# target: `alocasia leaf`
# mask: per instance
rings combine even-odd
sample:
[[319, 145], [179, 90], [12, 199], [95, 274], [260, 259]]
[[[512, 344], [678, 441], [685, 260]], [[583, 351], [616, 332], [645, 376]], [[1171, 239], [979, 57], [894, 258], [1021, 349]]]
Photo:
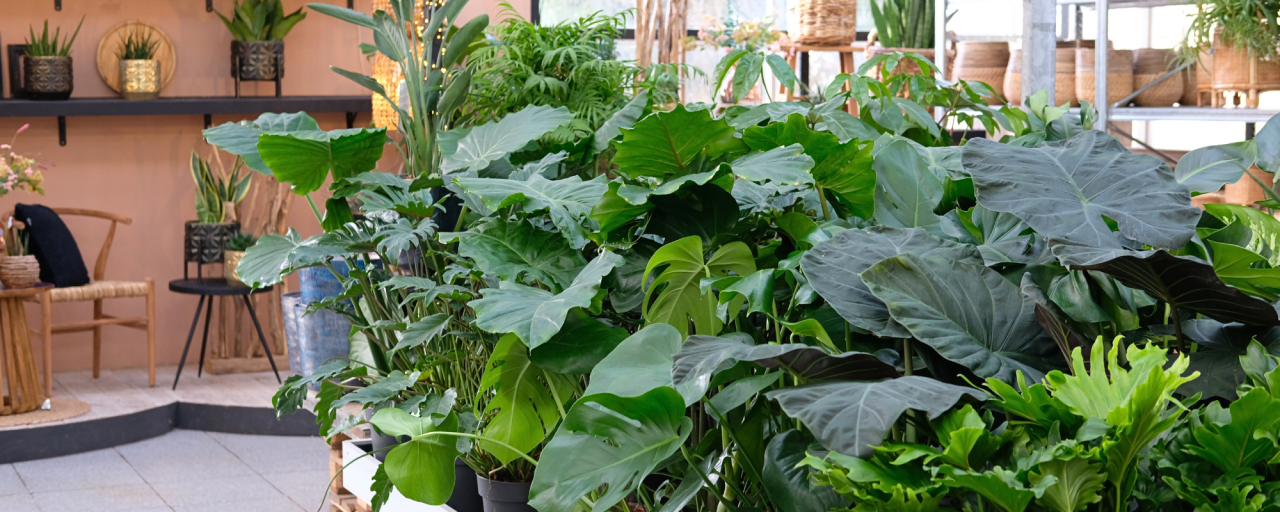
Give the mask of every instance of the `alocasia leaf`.
[[[478, 434], [483, 438], [477, 441], [477, 446], [506, 464], [541, 444], [560, 420], [560, 407], [567, 402], [576, 390], [576, 384], [566, 376], [543, 370], [533, 365], [529, 359], [526, 347], [512, 334], [503, 337], [495, 347], [486, 365], [479, 387], [481, 396], [476, 397], [476, 403], [486, 403], [484, 411], [476, 416], [490, 416], [488, 422]], [[495, 440], [515, 448], [519, 453], [487, 439]]]
[[902, 228], [922, 227], [933, 234], [940, 235], [939, 217], [933, 212], [943, 196], [941, 179], [926, 167], [925, 162], [908, 141], [899, 140], [876, 152], [873, 168], [876, 175], [875, 198], [874, 203], [875, 219], [879, 225]]
[[530, 142], [573, 120], [573, 115], [566, 107], [529, 106], [517, 112], [508, 115], [498, 121], [475, 127], [458, 141], [456, 153], [446, 154], [440, 168], [446, 173], [462, 170], [479, 171], [489, 166], [492, 162], [520, 149]]
[[614, 161], [622, 174], [632, 178], [643, 176], [663, 178], [669, 175], [681, 175], [691, 173], [693, 160], [707, 146], [713, 142], [732, 135], [734, 131], [725, 121], [713, 119], [708, 111], [689, 112], [683, 105], [677, 105], [672, 111], [654, 113], [637, 122], [633, 128], [622, 130], [622, 141], [615, 143], [618, 149]]
[[921, 228], [903, 229], [880, 227], [873, 227], [866, 230], [846, 230], [806, 252], [801, 261], [801, 266], [812, 287], [849, 323], [883, 337], [905, 338], [910, 336], [910, 332], [892, 319], [886, 306], [864, 284], [859, 274], [885, 258], [903, 254], [913, 254], [975, 264], [982, 264], [981, 254], [973, 247], [936, 238]]
[[554, 372], [578, 375], [590, 373], [597, 364], [614, 350], [616, 346], [628, 336], [626, 329], [609, 325], [592, 317], [582, 309], [576, 308], [571, 310], [559, 332], [541, 345], [530, 351], [530, 359], [540, 367]]
[[799, 143], [774, 148], [761, 152], [749, 153], [729, 163], [733, 173], [738, 177], [756, 182], [772, 181], [784, 185], [794, 185], [813, 183], [814, 177], [810, 172], [814, 166], [813, 158], [803, 153], [803, 148]]
[[648, 224], [647, 233], [659, 236], [668, 241], [694, 236], [698, 237], [706, 247], [714, 247], [717, 241], [718, 235], [729, 232], [738, 222], [740, 212], [736, 201], [731, 194], [716, 184], [697, 185], [682, 195], [669, 195], [653, 196], [648, 199], [656, 206]]
[[530, 491], [530, 505], [542, 512], [571, 510], [588, 493], [607, 487], [596, 499], [590, 512], [604, 512], [631, 494], [657, 465], [678, 450], [692, 429], [692, 421], [684, 416], [685, 405], [679, 394], [671, 388], [661, 387], [636, 397], [625, 398], [607, 394], [588, 395], [578, 400], [570, 410], [561, 426], [542, 452]]
[[521, 204], [525, 214], [546, 210], [552, 222], [569, 241], [572, 249], [580, 249], [587, 244], [587, 233], [582, 224], [590, 211], [608, 189], [608, 184], [602, 176], [585, 182], [576, 176], [560, 180], [549, 180], [535, 174], [527, 181], [504, 179], [474, 178], [462, 177], [453, 180], [463, 191], [477, 195], [491, 210], [496, 211], [514, 204]]
[[253, 122], [243, 121], [236, 123], [229, 123], [206, 129], [202, 132], [207, 142], [227, 152], [241, 157], [247, 167], [264, 174], [271, 174], [271, 170], [262, 160], [257, 147], [259, 136], [266, 133], [321, 132], [317, 122], [303, 111], [296, 113], [264, 113]]
[[838, 149], [823, 160], [813, 170], [813, 178], [820, 194], [832, 193], [839, 201], [853, 216], [866, 219], [872, 217], [877, 181], [877, 172], [873, 168], [871, 143], [859, 145], [856, 141], [842, 144]]
[[1205, 193], [1216, 192], [1226, 184], [1238, 181], [1257, 158], [1257, 147], [1250, 140], [1234, 143], [1202, 147], [1186, 153], [1178, 162], [1175, 171], [1175, 179], [1193, 193]]
[[804, 148], [804, 153], [814, 159], [815, 165], [819, 165], [831, 155], [840, 149], [841, 145], [835, 135], [811, 130], [804, 116], [797, 114], [790, 114], [785, 122], [774, 123], [761, 127], [750, 127], [743, 131], [742, 141], [752, 149], [763, 151], [778, 147], [799, 144]]
[[885, 302], [893, 319], [903, 326], [917, 339], [933, 348], [944, 358], [964, 366], [982, 378], [994, 377], [1006, 382], [1013, 382], [1015, 372], [1020, 371], [1036, 381], [1055, 366], [1052, 356], [1056, 346], [1038, 324], [1035, 317], [1035, 304], [1020, 292], [1019, 288], [988, 267], [949, 260], [907, 254], [886, 259], [864, 271], [861, 276], [873, 294]]
[[650, 92], [646, 90], [637, 94], [621, 109], [616, 112], [595, 132], [592, 143], [594, 152], [598, 153], [607, 149], [612, 141], [621, 135], [621, 129], [632, 128], [640, 118], [648, 104], [650, 96]]
[[460, 255], [472, 259], [481, 270], [504, 280], [515, 281], [526, 275], [557, 291], [569, 285], [573, 278], [586, 263], [580, 252], [572, 249], [566, 239], [556, 233], [537, 229], [527, 221], [494, 219], [463, 232], [441, 235], [441, 242], [459, 241], [458, 251]]
[[804, 434], [797, 430], [788, 430], [773, 437], [766, 447], [761, 476], [763, 487], [771, 502], [783, 510], [791, 512], [825, 512], [847, 506], [850, 500], [835, 492], [832, 487], [813, 484], [811, 478], [812, 468], [798, 464], [805, 458], [811, 444]]
[[476, 326], [488, 332], [516, 334], [530, 349], [535, 349], [547, 342], [559, 332], [571, 308], [588, 308], [599, 290], [600, 281], [622, 262], [622, 257], [605, 250], [585, 266], [564, 291], [556, 294], [540, 289], [506, 281], [500, 282], [498, 289], [489, 288], [481, 290], [483, 297], [468, 303], [476, 312]]
[[889, 427], [908, 409], [924, 412], [927, 418], [934, 419], [950, 409], [963, 398], [985, 400], [985, 395], [977, 390], [947, 384], [925, 377], [910, 376], [874, 382], [838, 382], [808, 385], [771, 391], [767, 393], [768, 398], [776, 400], [788, 416], [800, 420], [829, 449], [849, 456], [866, 457], [880, 445], [889, 431]]
[[[1192, 319], [1183, 321], [1181, 325], [1184, 336], [1198, 344], [1197, 350], [1188, 356], [1192, 359], [1188, 371], [1198, 371], [1201, 377], [1184, 385], [1178, 391], [1187, 396], [1202, 392], [1205, 398], [1221, 397], [1227, 399], [1237, 398], [1236, 389], [1248, 379], [1241, 363], [1241, 356], [1246, 355], [1251, 341], [1256, 341], [1269, 355], [1280, 356], [1280, 327], [1261, 327], [1230, 323], [1225, 324], [1211, 319]], [[1152, 329], [1153, 334], [1164, 335], [1175, 335], [1173, 325], [1154, 325]]]
[[[750, 248], [741, 242], [733, 242], [722, 247], [708, 260], [704, 260], [702, 242], [697, 236], [690, 236], [669, 243], [656, 251], [646, 267], [641, 283], [646, 283], [642, 314], [647, 324], [662, 323], [672, 324], [683, 335], [689, 332], [691, 322], [696, 333], [718, 333], [722, 323], [716, 314], [718, 302], [712, 290], [703, 291], [699, 285], [703, 277], [726, 277], [730, 271], [744, 277], [756, 271]], [[655, 274], [655, 270], [662, 266], [666, 267], [650, 282], [650, 276]]]
[[1046, 247], [1041, 238], [1036, 236], [1024, 221], [1012, 214], [993, 211], [980, 205], [976, 205], [968, 210], [955, 209], [948, 212], [941, 219], [940, 229], [950, 238], [977, 246], [986, 264], [990, 266], [1007, 263], [1026, 264], [1036, 260]]
[[963, 164], [974, 180], [979, 204], [996, 211], [1014, 213], [1042, 235], [1083, 246], [1119, 248], [1119, 243], [1103, 217], [1115, 220], [1122, 235], [1158, 248], [1181, 248], [1191, 237], [1200, 214], [1198, 208], [1191, 206], [1189, 193], [1176, 182], [1168, 166], [1153, 156], [1134, 153], [1122, 147], [1116, 139], [1100, 131], [1087, 131], [1070, 139], [1024, 148], [981, 139], [972, 139], [964, 147]]
[[456, 438], [448, 435], [423, 436], [435, 432], [458, 432], [458, 416], [452, 413], [437, 422], [434, 418], [413, 416], [397, 408], [384, 408], [377, 411], [371, 421], [379, 430], [388, 435], [414, 437], [411, 441], [397, 445], [389, 452], [382, 466], [396, 489], [406, 498], [431, 505], [442, 505], [451, 497], [455, 482], [454, 460], [460, 455], [456, 448]]
[[672, 379], [672, 360], [681, 344], [682, 335], [670, 325], [660, 323], [647, 326], [624, 340], [593, 369], [585, 395], [606, 393], [624, 397], [638, 396], [660, 387], [673, 387], [681, 394], [687, 406], [696, 403], [705, 391], [696, 389], [690, 384], [674, 385]]

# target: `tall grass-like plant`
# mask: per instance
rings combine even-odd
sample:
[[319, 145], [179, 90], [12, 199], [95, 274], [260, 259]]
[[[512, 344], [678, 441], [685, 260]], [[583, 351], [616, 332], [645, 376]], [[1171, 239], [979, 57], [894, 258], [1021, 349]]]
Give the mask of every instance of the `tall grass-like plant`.
[[26, 55], [32, 57], [69, 57], [71, 46], [77, 37], [84, 20], [83, 16], [74, 33], [70, 37], [62, 38], [59, 27], [50, 35], [48, 20], [44, 21], [43, 31], [37, 36], [33, 28], [29, 28], [29, 34], [26, 44]]
[[881, 4], [871, 1], [872, 14], [881, 46], [889, 48], [897, 47], [910, 48], [933, 48], [935, 44], [934, 38], [935, 26], [935, 0], [882, 0]]
[[280, 0], [244, 0], [243, 2], [234, 4], [233, 15], [229, 18], [217, 13], [236, 41], [281, 41], [297, 23], [305, 19], [306, 15], [301, 8], [287, 15], [285, 14]]
[[142, 33], [136, 27], [132, 29], [121, 43], [116, 56], [121, 60], [149, 60], [155, 58], [156, 50], [160, 42], [153, 38], [153, 34], [149, 31]]

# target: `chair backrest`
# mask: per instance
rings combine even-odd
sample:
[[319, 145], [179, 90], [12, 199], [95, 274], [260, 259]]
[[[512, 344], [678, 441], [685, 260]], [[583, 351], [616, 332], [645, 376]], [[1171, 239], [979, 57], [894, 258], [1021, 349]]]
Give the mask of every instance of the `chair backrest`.
[[[100, 281], [104, 279], [106, 267], [117, 224], [129, 225], [133, 222], [131, 218], [97, 210], [74, 208], [50, 208], [60, 216], [77, 216], [98, 218], [110, 221], [110, 225], [105, 239], [99, 253], [93, 272], [93, 281]], [[13, 217], [13, 210], [8, 210], [0, 218], [7, 219]]]

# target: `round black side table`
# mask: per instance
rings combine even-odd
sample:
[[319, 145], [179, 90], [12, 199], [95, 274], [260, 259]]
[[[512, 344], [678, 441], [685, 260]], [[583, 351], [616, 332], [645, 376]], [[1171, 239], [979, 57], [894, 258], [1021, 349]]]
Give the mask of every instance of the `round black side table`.
[[175, 391], [200, 317], [200, 309], [205, 308], [206, 298], [208, 304], [206, 309], [205, 322], [198, 369], [198, 377], [202, 375], [203, 363], [206, 350], [214, 296], [241, 296], [247, 308], [258, 334], [264, 350], [278, 382], [281, 381], [279, 373], [248, 295], [270, 291], [272, 286], [256, 289], [246, 286], [231, 284], [223, 278], [204, 277], [195, 279], [182, 279], [170, 281], [168, 290], [178, 293], [199, 295], [200, 298], [179, 364], [173, 386]]

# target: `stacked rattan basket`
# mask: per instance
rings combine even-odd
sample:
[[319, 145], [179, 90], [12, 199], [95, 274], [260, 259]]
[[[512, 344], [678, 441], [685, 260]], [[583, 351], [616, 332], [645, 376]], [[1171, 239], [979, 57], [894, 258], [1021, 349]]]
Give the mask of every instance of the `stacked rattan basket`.
[[[1107, 62], [1107, 94], [1106, 103], [1111, 104], [1119, 101], [1134, 92], [1134, 51], [1108, 49]], [[1095, 68], [1096, 48], [1077, 48], [1074, 55], [1075, 79], [1074, 85], [1077, 102], [1085, 101], [1096, 105], [1096, 77]]]
[[827, 46], [850, 45], [856, 38], [856, 22], [857, 0], [797, 0], [789, 3], [787, 18], [788, 34], [794, 44]]
[[[1114, 50], [1108, 49], [1107, 103], [1114, 104], [1146, 85], [1155, 81], [1176, 67], [1173, 63], [1176, 55], [1173, 49]], [[1055, 105], [1070, 104], [1078, 107], [1082, 100], [1096, 105], [1095, 50], [1093, 41], [1061, 41], [1056, 51]], [[1195, 72], [1180, 72], [1161, 81], [1132, 99], [1134, 104], [1145, 107], [1171, 106], [1176, 103], [1195, 105], [1197, 91]], [[1012, 50], [1003, 79], [1003, 93], [1011, 104], [1020, 104], [1023, 95], [1021, 89], [1021, 50]]]
[[[990, 86], [996, 95], [1003, 96], [1006, 70], [1010, 60], [1010, 52], [1008, 42], [981, 42], [963, 41], [958, 43], [954, 60], [955, 64], [951, 76], [953, 80], [962, 80], [970, 82], [981, 82]], [[988, 102], [993, 102], [994, 98], [988, 98]]]

